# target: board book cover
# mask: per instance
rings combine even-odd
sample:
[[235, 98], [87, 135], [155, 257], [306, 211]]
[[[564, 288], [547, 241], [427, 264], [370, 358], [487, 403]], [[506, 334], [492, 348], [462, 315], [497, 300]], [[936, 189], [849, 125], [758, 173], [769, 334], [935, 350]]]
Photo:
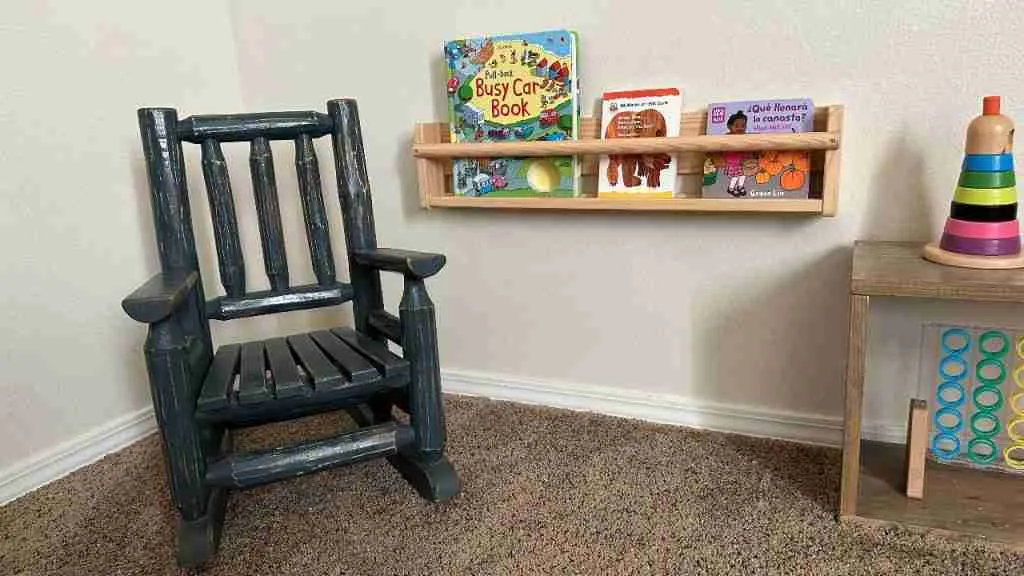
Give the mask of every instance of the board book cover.
[[[579, 106], [576, 71], [577, 53], [577, 35], [570, 30], [552, 30], [542, 32], [460, 39], [447, 42], [445, 48], [449, 121], [452, 142], [484, 142], [576, 139], [579, 127]], [[453, 193], [460, 196], [530, 197], [540, 196], [571, 197], [577, 195], [580, 168], [575, 157], [509, 158], [467, 158], [453, 160]]]
[[[601, 134], [603, 139], [622, 138], [668, 137], [679, 136], [682, 99], [678, 88], [663, 88], [607, 92], [602, 97]], [[678, 169], [675, 155], [664, 154], [621, 154], [601, 157], [598, 178], [598, 196], [602, 198], [672, 198]]]
[[[756, 152], [736, 151], [709, 154], [704, 163], [702, 196], [714, 198], [808, 198], [810, 185], [810, 153], [803, 151], [768, 151]], [[808, 99], [786, 99], [730, 102], [709, 104], [707, 115], [707, 135], [806, 132], [813, 131], [813, 102]]]

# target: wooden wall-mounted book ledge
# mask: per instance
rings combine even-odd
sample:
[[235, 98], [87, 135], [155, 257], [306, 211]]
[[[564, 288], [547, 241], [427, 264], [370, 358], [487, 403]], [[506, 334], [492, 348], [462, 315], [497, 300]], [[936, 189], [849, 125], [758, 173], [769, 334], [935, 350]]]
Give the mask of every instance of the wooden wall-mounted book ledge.
[[[416, 125], [412, 150], [416, 161], [421, 207], [581, 210], [771, 213], [785, 213], [834, 216], [837, 208], [841, 142], [843, 127], [843, 107], [839, 105], [815, 107], [814, 132], [785, 134], [763, 134], [706, 136], [706, 110], [683, 112], [679, 137], [612, 140], [601, 140], [599, 118], [583, 117], [580, 126], [580, 139], [575, 141], [451, 143], [448, 123], [422, 123]], [[451, 170], [453, 158], [512, 156], [527, 157], [576, 155], [582, 157], [581, 196], [573, 198], [513, 198], [456, 196], [452, 193]], [[705, 157], [710, 151], [806, 150], [811, 152], [811, 199], [740, 199], [700, 198], [700, 191]], [[683, 196], [670, 199], [599, 199], [595, 192], [599, 155], [624, 154], [671, 153], [678, 155], [678, 168]]]

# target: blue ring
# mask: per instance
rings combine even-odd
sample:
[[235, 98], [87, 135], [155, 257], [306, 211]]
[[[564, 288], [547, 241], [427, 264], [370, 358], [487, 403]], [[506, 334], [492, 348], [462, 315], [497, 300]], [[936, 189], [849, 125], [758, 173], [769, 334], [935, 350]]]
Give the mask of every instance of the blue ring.
[[962, 165], [962, 170], [967, 171], [990, 172], [995, 172], [1010, 171], [1014, 170], [1013, 158], [1012, 154], [969, 154], [964, 157]]
[[[955, 435], [943, 433], [939, 433], [934, 436], [931, 444], [931, 448], [934, 455], [941, 460], [951, 460], [959, 457], [961, 445], [960, 439]], [[949, 450], [945, 450], [939, 447], [939, 442], [944, 439], [952, 440], [955, 447]]]
[[[953, 406], [945, 406], [935, 412], [933, 420], [937, 429], [944, 433], [950, 434], [951, 435], [959, 433], [963, 428], [964, 424], [964, 420], [963, 416], [957, 408]], [[954, 426], [947, 426], [941, 423], [941, 417], [948, 414], [956, 415], [957, 421]]]
[[[939, 361], [938, 368], [938, 373], [943, 380], [959, 380], [966, 376], [969, 369], [966, 360], [962, 357], [956, 354], [948, 354]], [[946, 373], [944, 369], [945, 366], [948, 361], [953, 362], [962, 367], [962, 369], [958, 374], [952, 375]]]
[[[970, 345], [970, 338], [969, 334], [965, 329], [959, 328], [952, 328], [943, 332], [940, 340], [942, 349], [946, 354], [963, 353], [969, 349]], [[948, 345], [947, 340], [949, 336], [959, 336], [963, 338], [965, 344], [960, 348], [954, 349]]]
[[[936, 399], [939, 404], [944, 407], [955, 407], [957, 408], [962, 407], [966, 399], [966, 389], [960, 382], [953, 380], [945, 380], [937, 387], [936, 394]], [[944, 398], [944, 391], [949, 388], [954, 388], [958, 391], [959, 395], [956, 401], [946, 401]]]

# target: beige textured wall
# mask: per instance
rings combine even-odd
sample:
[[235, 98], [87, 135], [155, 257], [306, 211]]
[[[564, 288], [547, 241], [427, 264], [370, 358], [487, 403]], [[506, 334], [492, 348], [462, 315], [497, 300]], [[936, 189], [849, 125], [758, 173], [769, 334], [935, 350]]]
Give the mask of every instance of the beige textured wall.
[[[925, 239], [937, 232], [958, 169], [964, 128], [986, 93], [1004, 94], [1011, 115], [1020, 106], [1024, 17], [1009, 1], [960, 6], [916, 0], [895, 7], [883, 2], [657, 2], [644, 5], [658, 17], [630, 18], [635, 2], [306, 2], [299, 5], [268, 0], [156, 3], [106, 2], [104, 7], [24, 2], [7, 3], [0, 34], [5, 87], [0, 93], [0, 241], [5, 246], [0, 387], [0, 470], [149, 403], [139, 349], [145, 331], [120, 313], [119, 298], [156, 268], [133, 110], [142, 105], [174, 105], [186, 113], [261, 108], [320, 108], [329, 97], [352, 96], [360, 101], [381, 244], [446, 252], [451, 264], [431, 286], [440, 309], [443, 366], [453, 369], [670, 393], [699, 400], [831, 416], [840, 414], [849, 247], [855, 238]], [[441, 42], [456, 35], [572, 26], [581, 33], [581, 78], [588, 109], [604, 89], [677, 83], [690, 110], [713, 100], [800, 96], [847, 105], [839, 217], [832, 219], [679, 215], [420, 211], [408, 141], [414, 122], [443, 117]], [[944, 318], [1022, 324], [1011, 308], [883, 305], [872, 343], [871, 377], [875, 384], [916, 371], [916, 335], [923, 320]], [[289, 153], [281, 148], [277, 165], [293, 263], [304, 254]], [[296, 315], [217, 328], [225, 340], [332, 321], [335, 316]], [[898, 422], [904, 417], [897, 384], [868, 395], [873, 418]], [[243, 152], [231, 151], [240, 211], [252, 215]], [[195, 180], [192, 191], [200, 241], [209, 240], [202, 188]], [[242, 223], [247, 246], [256, 247], [254, 219]], [[263, 285], [258, 257], [248, 265], [251, 283]], [[388, 301], [397, 303], [399, 284], [388, 279]], [[622, 25], [642, 21], [646, 29], [624, 34]], [[332, 178], [323, 148], [324, 180]]]

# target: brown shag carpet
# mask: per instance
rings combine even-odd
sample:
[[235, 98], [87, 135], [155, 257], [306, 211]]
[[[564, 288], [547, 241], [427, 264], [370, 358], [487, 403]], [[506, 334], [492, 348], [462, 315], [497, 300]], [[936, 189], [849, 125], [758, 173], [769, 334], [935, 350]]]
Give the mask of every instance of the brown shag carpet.
[[[834, 521], [840, 462], [838, 450], [683, 429], [594, 415], [468, 398], [447, 398], [451, 458], [464, 479], [463, 493], [452, 502], [435, 506], [422, 501], [383, 460], [356, 465], [234, 494], [230, 501], [223, 541], [217, 559], [202, 573], [230, 575], [380, 575], [743, 574], [1022, 574], [1024, 556], [999, 547], [895, 528], [869, 528]], [[157, 438], [150, 437], [0, 509], [0, 575], [66, 574], [71, 575], [174, 574], [174, 521]], [[249, 431], [239, 441], [248, 446], [286, 442], [297, 435], [329, 435], [350, 424], [344, 416], [330, 415]]]

